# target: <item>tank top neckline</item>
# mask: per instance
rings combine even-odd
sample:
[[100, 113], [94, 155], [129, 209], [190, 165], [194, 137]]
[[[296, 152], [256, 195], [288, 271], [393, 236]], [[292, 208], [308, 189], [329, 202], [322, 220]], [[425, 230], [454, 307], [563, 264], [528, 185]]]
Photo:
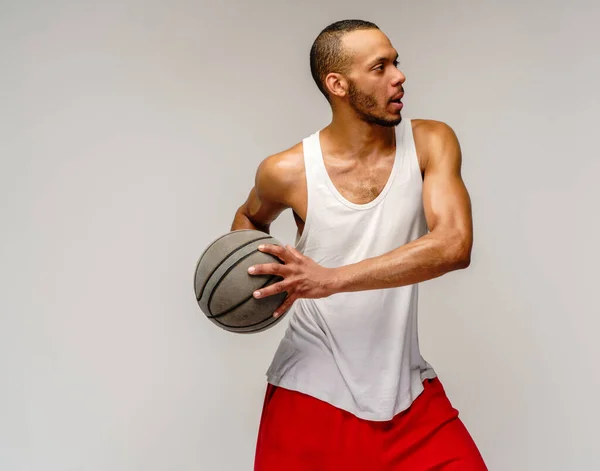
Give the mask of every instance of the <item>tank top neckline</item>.
[[331, 179], [325, 165], [320, 139], [321, 129], [315, 133], [315, 147], [317, 164], [324, 179], [333, 195], [343, 204], [351, 209], [360, 210], [367, 210], [379, 204], [386, 196], [392, 186], [404, 155], [402, 142], [400, 128], [407, 125], [404, 118], [401, 123], [395, 128], [395, 135], [396, 147], [394, 160], [391, 171], [383, 188], [379, 194], [372, 200], [367, 203], [355, 203], [350, 201], [340, 193]]

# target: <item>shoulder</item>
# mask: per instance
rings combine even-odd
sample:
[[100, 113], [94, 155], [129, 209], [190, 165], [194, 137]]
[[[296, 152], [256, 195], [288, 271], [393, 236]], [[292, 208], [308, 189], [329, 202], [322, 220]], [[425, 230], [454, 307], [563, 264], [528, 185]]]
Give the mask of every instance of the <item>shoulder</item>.
[[422, 119], [413, 119], [411, 121], [414, 139], [422, 170], [425, 170], [428, 165], [435, 163], [441, 159], [458, 161], [459, 165], [461, 160], [460, 146], [456, 134], [449, 124], [441, 121]]
[[298, 143], [292, 147], [276, 154], [271, 155], [265, 158], [259, 165], [256, 173], [255, 184], [256, 190], [260, 197], [279, 202], [286, 203], [290, 200], [291, 195], [298, 189], [299, 185], [304, 184], [305, 177], [304, 156], [302, 143]]
[[432, 146], [436, 146], [450, 144], [458, 140], [454, 131], [447, 123], [441, 121], [420, 119], [411, 120], [414, 138], [417, 143], [428, 151]]

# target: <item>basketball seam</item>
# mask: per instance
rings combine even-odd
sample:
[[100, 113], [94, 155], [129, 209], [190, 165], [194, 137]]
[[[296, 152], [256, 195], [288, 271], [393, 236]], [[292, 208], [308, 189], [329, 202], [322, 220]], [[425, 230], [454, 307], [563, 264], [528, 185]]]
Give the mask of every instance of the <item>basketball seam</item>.
[[[270, 235], [266, 237], [260, 237], [243, 244], [230, 253], [211, 271], [209, 275], [205, 277], [205, 281], [197, 296], [197, 301], [200, 301], [203, 295], [205, 287], [210, 279], [213, 275], [224, 262], [240, 250], [249, 245], [257, 241], [272, 238]], [[198, 266], [204, 257], [203, 255], [197, 263]], [[196, 277], [198, 276], [198, 272], [196, 269]], [[208, 251], [208, 247], [205, 253]]]
[[[221, 317], [231, 312], [247, 302], [248, 301], [253, 298], [252, 294], [246, 298], [242, 301], [223, 312], [218, 314], [208, 315], [207, 317], [214, 319]], [[265, 287], [270, 284], [272, 280], [278, 277], [277, 275], [272, 275], [264, 284], [256, 289], [261, 289]], [[215, 288], [219, 285], [216, 285], [215, 287]], [[209, 308], [210, 311], [210, 305]]]
[[[244, 260], [259, 251], [255, 249], [254, 251], [242, 257], [238, 260], [230, 267], [225, 271], [215, 284], [206, 303], [207, 310], [208, 310], [211, 316], [213, 315], [211, 311], [210, 305], [213, 297], [217, 290], [217, 289], [226, 276], [239, 264]], [[274, 258], [276, 258], [270, 254], [266, 254]]]
[[217, 318], [209, 318], [213, 321], [217, 323], [228, 330], [233, 331], [233, 330], [251, 333], [258, 332], [258, 331], [253, 330], [250, 331], [241, 329], [246, 329], [257, 326], [266, 321], [270, 320], [271, 322], [261, 327], [265, 328], [280, 321], [284, 316], [276, 317], [270, 316], [270, 317], [253, 324], [238, 327], [223, 323]]

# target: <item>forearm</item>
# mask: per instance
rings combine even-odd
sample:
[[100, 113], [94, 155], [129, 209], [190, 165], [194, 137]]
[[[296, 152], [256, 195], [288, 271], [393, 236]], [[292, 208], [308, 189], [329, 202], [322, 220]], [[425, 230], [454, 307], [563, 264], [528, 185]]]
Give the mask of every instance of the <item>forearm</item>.
[[347, 292], [397, 287], [414, 284], [432, 279], [454, 270], [465, 268], [470, 264], [470, 244], [459, 237], [450, 238], [446, 235], [442, 236], [431, 232], [424, 236], [383, 255], [334, 269], [334, 292]]

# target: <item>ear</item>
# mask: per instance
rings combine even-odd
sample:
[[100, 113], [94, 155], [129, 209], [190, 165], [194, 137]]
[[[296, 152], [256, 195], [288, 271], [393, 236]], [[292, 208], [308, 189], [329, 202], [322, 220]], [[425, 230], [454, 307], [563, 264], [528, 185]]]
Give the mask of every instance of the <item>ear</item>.
[[344, 97], [348, 94], [348, 83], [344, 76], [338, 73], [329, 73], [325, 79], [325, 85], [331, 96]]

